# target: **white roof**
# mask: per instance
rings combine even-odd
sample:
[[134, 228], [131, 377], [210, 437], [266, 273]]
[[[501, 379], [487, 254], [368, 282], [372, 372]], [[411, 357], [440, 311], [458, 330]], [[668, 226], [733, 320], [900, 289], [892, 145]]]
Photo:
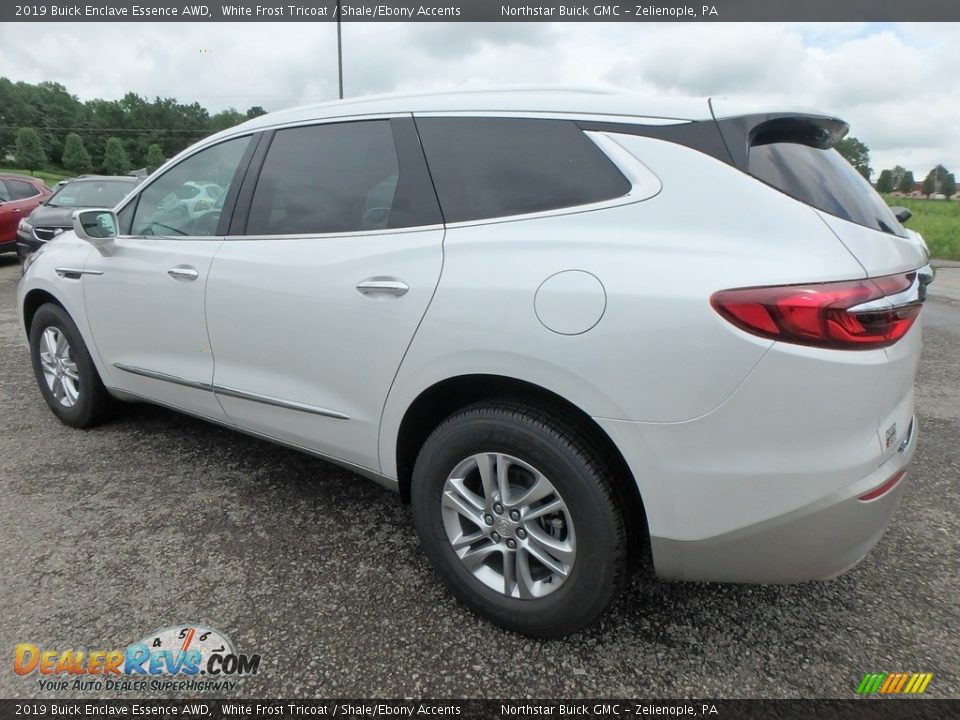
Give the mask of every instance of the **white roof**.
[[239, 126], [246, 130], [311, 120], [374, 114], [432, 112], [526, 112], [629, 116], [689, 121], [711, 118], [710, 110], [707, 98], [657, 97], [611, 90], [547, 87], [498, 88], [483, 90], [409, 94], [371, 95], [304, 106], [271, 113], [254, 119]]
[[[578, 88], [547, 86], [512, 86], [497, 88], [409, 94], [369, 95], [292, 108], [266, 114], [212, 136], [210, 140], [268, 127], [327, 119], [401, 113], [533, 113], [567, 115], [634, 122], [647, 120], [654, 124], [706, 120], [711, 118], [711, 99], [667, 96], [648, 96], [614, 89]], [[771, 112], [793, 112], [823, 114], [809, 108], [789, 107], [760, 107], [731, 102], [724, 98], [715, 98], [713, 108], [718, 117], [750, 113]]]

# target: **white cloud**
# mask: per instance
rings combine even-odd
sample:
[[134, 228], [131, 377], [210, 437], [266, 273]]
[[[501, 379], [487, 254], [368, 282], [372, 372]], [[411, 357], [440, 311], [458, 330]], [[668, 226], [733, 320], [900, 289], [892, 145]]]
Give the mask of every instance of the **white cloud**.
[[[938, 162], [960, 170], [960, 78], [945, 61], [960, 43], [960, 24], [811, 24], [567, 23], [415, 24], [348, 23], [343, 26], [346, 94], [521, 83], [612, 84], [652, 94], [728, 96], [765, 105], [814, 106], [844, 117], [852, 124], [852, 133], [869, 144], [876, 170], [900, 163], [921, 174]], [[58, 81], [83, 99], [120, 96], [127, 92], [199, 102], [210, 110], [261, 105], [270, 110], [336, 97], [335, 26], [327, 23], [15, 24], [0, 25], [0, 73], [19, 81]]]

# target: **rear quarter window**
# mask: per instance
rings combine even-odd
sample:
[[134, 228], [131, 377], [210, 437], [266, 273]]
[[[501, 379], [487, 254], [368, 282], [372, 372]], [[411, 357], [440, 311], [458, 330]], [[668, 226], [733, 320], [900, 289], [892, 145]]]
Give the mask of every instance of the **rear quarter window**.
[[622, 196], [630, 192], [631, 186], [618, 167], [571, 121], [506, 118], [430, 118], [416, 119], [423, 147], [446, 222], [459, 222], [534, 213], [595, 203]]

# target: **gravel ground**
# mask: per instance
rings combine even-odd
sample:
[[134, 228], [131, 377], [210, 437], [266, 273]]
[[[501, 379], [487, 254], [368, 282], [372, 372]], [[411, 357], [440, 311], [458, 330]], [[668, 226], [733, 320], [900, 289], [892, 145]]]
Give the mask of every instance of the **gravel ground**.
[[12, 256], [0, 256], [0, 413], [5, 428], [0, 440], [0, 645], [0, 698], [43, 696], [34, 675], [23, 679], [12, 672], [13, 645], [22, 641], [60, 649], [114, 649], [136, 641], [154, 629], [190, 622], [223, 630], [242, 652], [263, 654], [260, 674], [242, 680], [235, 697], [265, 697], [850, 697], [864, 672], [933, 672], [927, 696], [960, 698], [960, 520], [960, 354], [960, 304], [932, 299], [926, 309], [926, 343], [918, 387], [920, 442], [910, 485], [893, 524], [877, 548], [854, 570], [831, 582], [784, 587], [652, 582], [644, 572], [599, 625], [561, 641], [533, 641], [499, 630], [472, 616], [444, 591], [418, 547], [408, 509], [386, 491], [333, 465], [161, 409], [131, 404], [118, 419], [92, 431], [76, 431], [61, 425], [47, 409], [36, 389], [13, 309], [19, 268]]

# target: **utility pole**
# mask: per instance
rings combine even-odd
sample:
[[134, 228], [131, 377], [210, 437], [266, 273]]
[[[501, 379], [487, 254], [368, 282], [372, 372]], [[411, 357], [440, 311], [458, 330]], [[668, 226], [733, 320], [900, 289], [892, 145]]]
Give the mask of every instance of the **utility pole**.
[[337, 13], [336, 17], [337, 35], [338, 76], [339, 99], [343, 99], [343, 78], [342, 55], [341, 15], [342, 10], [341, 5], [341, 0], [337, 0]]

